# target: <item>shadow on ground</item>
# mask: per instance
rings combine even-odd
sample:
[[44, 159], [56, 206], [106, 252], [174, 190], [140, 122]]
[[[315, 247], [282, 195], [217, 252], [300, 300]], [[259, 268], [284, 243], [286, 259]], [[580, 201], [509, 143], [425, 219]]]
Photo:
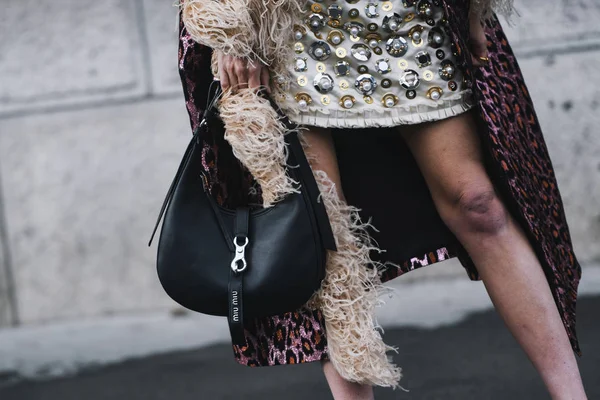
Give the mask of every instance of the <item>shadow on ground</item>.
[[[331, 399], [318, 362], [304, 365], [263, 368], [246, 368], [234, 363], [230, 346], [218, 345], [190, 352], [178, 353], [130, 361], [118, 365], [87, 371], [76, 376], [43, 382], [24, 382], [0, 389], [0, 400], [97, 400], [104, 399], [127, 400], [192, 400], [261, 399], [310, 400]], [[394, 357], [404, 370], [403, 386], [410, 390], [408, 394], [399, 390], [376, 389], [376, 399], [434, 400], [473, 399], [514, 400], [549, 399], [535, 371], [494, 312], [490, 311], [473, 315], [459, 324], [430, 330], [405, 328], [386, 331], [386, 341], [399, 347], [401, 354]], [[589, 399], [600, 399], [600, 340], [600, 297], [583, 297], [578, 302], [578, 327], [584, 356], [579, 360]]]

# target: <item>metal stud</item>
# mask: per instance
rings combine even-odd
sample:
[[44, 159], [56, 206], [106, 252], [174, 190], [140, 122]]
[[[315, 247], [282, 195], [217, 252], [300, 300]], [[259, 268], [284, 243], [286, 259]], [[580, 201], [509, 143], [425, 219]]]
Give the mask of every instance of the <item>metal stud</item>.
[[316, 71], [319, 72], [325, 72], [326, 70], [326, 66], [325, 64], [321, 62], [317, 62], [316, 65]]
[[443, 60], [439, 69], [439, 74], [442, 79], [446, 81], [450, 80], [454, 77], [456, 72], [456, 68], [453, 62], [449, 60]]
[[382, 51], [381, 47], [375, 47], [374, 49], [373, 47], [373, 52], [377, 55], [381, 55], [383, 53], [383, 49]]
[[421, 51], [417, 53], [416, 52], [415, 58], [416, 64], [420, 67], [418, 68], [423, 68], [427, 66], [431, 65], [431, 58], [430, 54], [426, 51]]
[[403, 0], [403, 4], [405, 8], [407, 8], [411, 7], [415, 5], [417, 0]]
[[388, 88], [392, 86], [392, 81], [390, 79], [386, 78], [381, 80], [381, 85], [383, 88]]
[[360, 61], [366, 61], [370, 59], [371, 55], [371, 51], [370, 49], [367, 45], [363, 44], [354, 44], [351, 48], [351, 53], [354, 58]]
[[304, 50], [305, 49], [303, 44], [299, 42], [298, 42], [294, 44], [294, 51], [298, 54], [302, 53]]
[[306, 33], [306, 28], [300, 25], [295, 25], [294, 28], [294, 39], [297, 40], [301, 40], [304, 36]]
[[359, 15], [359, 10], [355, 8], [353, 8], [349, 10], [348, 14], [350, 18], [357, 18]]
[[307, 70], [307, 61], [306, 63], [307, 58], [305, 57], [296, 57], [295, 60], [294, 65], [294, 70], [298, 72], [303, 72]]
[[420, 0], [418, 4], [417, 5], [417, 11], [419, 16], [423, 19], [427, 19], [432, 17], [434, 12], [433, 8], [433, 4], [428, 0]]
[[325, 42], [320, 40], [311, 44], [308, 51], [309, 55], [314, 59], [318, 61], [322, 61], [328, 59], [331, 54], [331, 49], [329, 45]]
[[376, 33], [368, 33], [365, 37], [365, 42], [370, 46], [368, 47], [374, 48], [378, 46], [380, 41], [382, 39], [380, 34]]
[[310, 27], [311, 31], [316, 32], [320, 31], [325, 25], [325, 17], [321, 14], [317, 13], [314, 13], [309, 15], [306, 21], [306, 24]]
[[423, 45], [423, 33], [425, 29], [425, 27], [419, 24], [417, 24], [410, 29], [408, 33], [409, 38], [411, 39], [414, 46], [419, 47]]
[[365, 5], [365, 14], [370, 18], [374, 18], [378, 16], [379, 16], [378, 9], [377, 11], [378, 4], [376, 3], [370, 2]]
[[408, 90], [413, 90], [418, 87], [420, 83], [420, 79], [419, 74], [415, 71], [411, 69], [407, 69], [400, 75], [399, 82], [402, 87]]
[[429, 31], [429, 35], [427, 35], [427, 42], [432, 48], [437, 49], [443, 46], [445, 37], [444, 34], [441, 29], [437, 28], [433, 28]]
[[368, 104], [372, 104], [374, 100], [373, 99], [372, 97], [368, 95], [364, 95], [363, 98], [364, 102]]
[[339, 103], [343, 108], [348, 109], [352, 108], [356, 101], [355, 97], [351, 95], [345, 95], [340, 98]]
[[416, 98], [416, 91], [414, 90], [407, 90], [406, 92], [406, 96], [408, 99], [412, 99]]
[[440, 99], [442, 97], [443, 91], [441, 87], [432, 87], [427, 91], [426, 96], [430, 99], [436, 101]]
[[375, 79], [372, 75], [368, 74], [361, 74], [356, 78], [355, 83], [355, 87], [358, 91], [364, 95], [369, 95], [373, 93], [377, 87], [377, 83]]
[[384, 17], [382, 24], [382, 28], [387, 31], [390, 32], [394, 32], [398, 31], [401, 27], [403, 23], [403, 18], [398, 13], [394, 13], [388, 15]]
[[321, 5], [317, 3], [313, 3], [311, 6], [311, 11], [314, 13], [321, 13], [323, 9]]
[[307, 76], [301, 75], [297, 77], [297, 82], [299, 86], [304, 87], [308, 82]]
[[316, 90], [320, 93], [327, 93], [333, 90], [334, 86], [334, 81], [330, 74], [324, 73], [317, 73], [313, 80], [313, 85]]
[[414, 13], [410, 12], [404, 16], [404, 21], [406, 22], [410, 22], [416, 18], [416, 15]]
[[375, 23], [369, 23], [367, 26], [367, 30], [371, 32], [376, 32], [378, 29], [378, 25]]
[[298, 92], [294, 97], [297, 102], [299, 107], [301, 111], [305, 111], [308, 110], [308, 107], [313, 101], [311, 97], [308, 93], [302, 92]]
[[348, 81], [344, 79], [339, 79], [339, 86], [341, 90], [345, 90], [349, 89], [350, 85]]
[[434, 78], [434, 73], [429, 70], [425, 70], [422, 75], [423, 79], [427, 81], [432, 81]]
[[342, 18], [342, 7], [336, 4], [335, 4], [328, 6], [328, 13], [329, 17], [333, 19], [338, 20]]
[[449, 80], [448, 85], [449, 90], [454, 91], [456, 91], [458, 88], [458, 84], [454, 81], [450, 81]]
[[400, 57], [407, 53], [408, 48], [408, 44], [406, 40], [402, 36], [396, 35], [391, 35], [386, 42], [386, 50], [391, 56], [396, 57]]
[[342, 43], [345, 39], [342, 31], [337, 29], [333, 29], [328, 33], [327, 37], [327, 41], [331, 44], [335, 46], [336, 46]]
[[350, 64], [346, 61], [337, 61], [334, 65], [334, 70], [337, 76], [348, 75], [350, 74]]
[[330, 103], [330, 97], [327, 95], [323, 95], [322, 94], [321, 99], [322, 104], [327, 105], [331, 104]]
[[399, 99], [398, 98], [395, 94], [391, 93], [388, 93], [383, 96], [381, 101], [382, 101], [383, 106], [387, 108], [391, 108], [397, 104]]
[[376, 66], [376, 70], [381, 74], [385, 74], [391, 72], [391, 66], [388, 58], [384, 58], [386, 59], [380, 59], [375, 62]]
[[437, 51], [436, 49], [436, 57], [441, 60], [443, 60], [445, 57], [445, 53], [442, 49], [438, 49]]
[[337, 57], [341, 58], [345, 58], [347, 54], [346, 48], [340, 47], [338, 48], [337, 48], [335, 52]]
[[328, 22], [326, 23], [330, 26], [334, 28], [337, 28], [341, 26], [341, 21], [338, 19], [334, 19], [330, 18]]
[[348, 21], [350, 22], [346, 22], [343, 26], [343, 29], [350, 33], [351, 36], [356, 37], [362, 32], [363, 32], [365, 28], [364, 25], [358, 22], [354, 21]]
[[392, 2], [390, 1], [385, 1], [383, 2], [382, 3], [382, 10], [384, 11], [388, 11], [392, 10], [393, 6]]
[[408, 68], [408, 62], [406, 60], [402, 59], [401, 59], [399, 60], [398, 60], [397, 64], [400, 69], [405, 70]]
[[367, 73], [368, 71], [368, 67], [365, 65], [360, 65], [357, 67], [357, 71], [362, 74]]

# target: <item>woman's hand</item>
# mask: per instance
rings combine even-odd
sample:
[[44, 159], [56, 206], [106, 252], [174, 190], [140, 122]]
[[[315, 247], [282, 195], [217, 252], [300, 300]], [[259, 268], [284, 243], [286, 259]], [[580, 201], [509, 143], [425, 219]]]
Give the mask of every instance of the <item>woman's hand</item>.
[[217, 55], [218, 71], [223, 91], [231, 88], [234, 93], [239, 89], [265, 87], [268, 94], [271, 93], [269, 82], [270, 76], [268, 68], [259, 61], [255, 60], [251, 62], [245, 58], [236, 57], [230, 55], [226, 55], [219, 51]]
[[488, 63], [489, 61], [487, 47], [487, 40], [483, 26], [478, 15], [472, 13], [469, 19], [470, 23], [470, 37], [471, 49], [470, 47], [472, 61], [475, 66], [480, 67]]

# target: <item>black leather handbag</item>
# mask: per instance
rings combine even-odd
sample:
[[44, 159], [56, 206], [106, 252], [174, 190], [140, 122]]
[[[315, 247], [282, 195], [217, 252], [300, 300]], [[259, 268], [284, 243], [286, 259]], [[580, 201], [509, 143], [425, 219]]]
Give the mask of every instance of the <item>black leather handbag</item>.
[[[160, 234], [157, 255], [157, 270], [159, 279], [166, 293], [183, 307], [202, 313], [219, 316], [227, 316], [233, 343], [245, 345], [243, 319], [275, 315], [295, 310], [304, 305], [319, 287], [324, 276], [327, 250], [337, 250], [324, 205], [318, 200], [319, 190], [294, 127], [269, 96], [263, 93], [280, 115], [284, 123], [290, 128], [285, 137], [289, 149], [286, 173], [300, 184], [300, 192], [291, 194], [271, 207], [254, 209], [244, 206], [229, 210], [218, 204], [207, 190], [205, 173], [201, 164], [202, 135], [224, 134], [224, 126], [219, 117], [216, 102], [221, 91], [220, 82], [215, 80], [211, 85], [207, 109], [187, 148], [164, 201], [150, 241], [150, 245], [163, 216], [164, 220]], [[229, 191], [236, 189], [228, 186]]]

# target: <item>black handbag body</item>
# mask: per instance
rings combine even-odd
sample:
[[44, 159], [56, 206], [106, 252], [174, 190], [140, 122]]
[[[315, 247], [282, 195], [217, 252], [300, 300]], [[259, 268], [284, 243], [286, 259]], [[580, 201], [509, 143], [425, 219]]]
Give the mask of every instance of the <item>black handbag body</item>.
[[299, 183], [299, 193], [292, 193], [271, 207], [250, 210], [247, 206], [230, 209], [219, 206], [208, 191], [201, 159], [202, 146], [200, 135], [208, 133], [209, 129], [225, 129], [214, 106], [206, 111], [203, 120], [191, 139], [162, 207], [156, 226], [164, 213], [164, 221], [160, 234], [157, 255], [157, 270], [160, 283], [171, 298], [184, 307], [201, 313], [228, 317], [234, 343], [243, 343], [243, 319], [280, 314], [298, 309], [318, 290], [325, 273], [326, 249], [335, 250], [335, 244], [324, 206], [318, 199], [318, 189], [295, 130], [285, 135], [289, 150], [287, 173]]

